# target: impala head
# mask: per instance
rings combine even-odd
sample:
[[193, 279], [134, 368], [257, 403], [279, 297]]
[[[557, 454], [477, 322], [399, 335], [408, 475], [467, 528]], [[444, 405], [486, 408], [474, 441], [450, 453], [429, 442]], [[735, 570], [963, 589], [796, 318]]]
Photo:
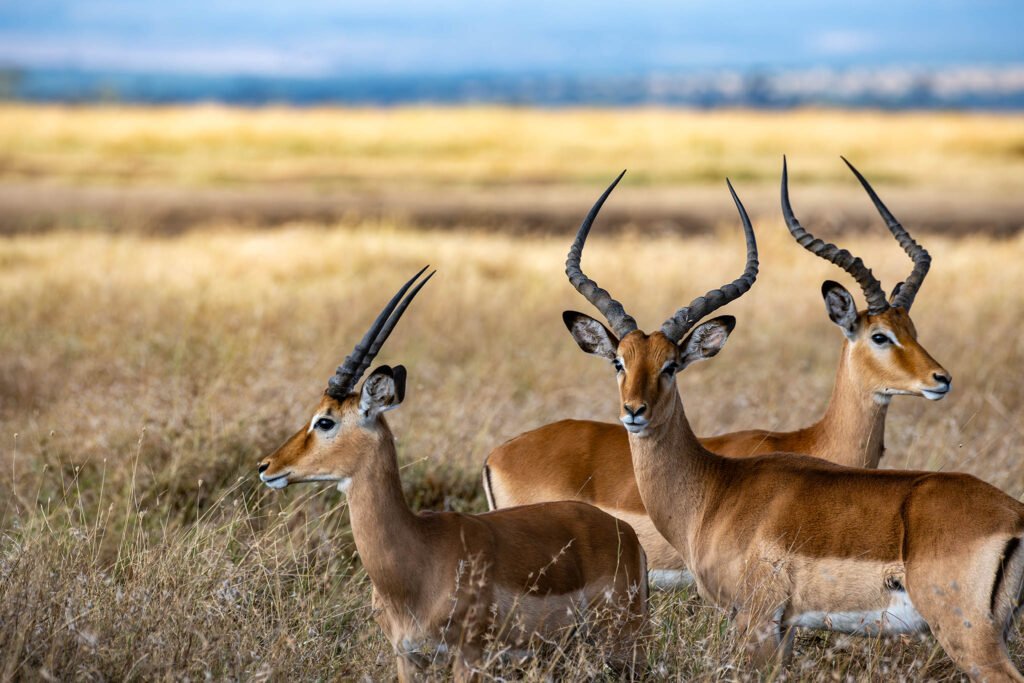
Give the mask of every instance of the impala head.
[[644, 436], [649, 428], [669, 420], [677, 403], [675, 375], [690, 364], [716, 355], [724, 345], [735, 324], [733, 316], [722, 316], [697, 325], [700, 320], [749, 290], [756, 278], [758, 268], [757, 251], [753, 229], [746, 211], [729, 182], [728, 187], [739, 212], [745, 232], [747, 247], [746, 269], [741, 277], [719, 289], [711, 290], [671, 316], [658, 331], [648, 334], [638, 329], [637, 323], [610, 294], [585, 275], [580, 268], [582, 250], [594, 220], [607, 198], [623, 176], [624, 171], [598, 199], [581, 225], [566, 262], [566, 273], [576, 289], [606, 317], [611, 329], [592, 317], [573, 311], [563, 312], [563, 320], [576, 342], [585, 352], [605, 358], [614, 366], [619, 386], [621, 401], [620, 419], [630, 433]]
[[358, 391], [354, 388], [412, 300], [433, 274], [428, 275], [410, 292], [406, 293], [427, 268], [424, 268], [405, 284], [390, 301], [352, 352], [329, 380], [327, 388], [310, 420], [273, 453], [261, 461], [258, 468], [260, 479], [271, 488], [282, 488], [292, 483], [319, 481], [338, 481], [340, 489], [344, 490], [355, 472], [359, 470], [364, 459], [375, 452], [374, 445], [391, 436], [382, 414], [401, 405], [405, 393], [406, 371], [403, 366], [378, 366], [366, 379]]
[[913, 261], [913, 270], [908, 278], [894, 287], [891, 297], [887, 298], [881, 284], [859, 257], [855, 257], [846, 250], [816, 238], [805, 230], [795, 218], [789, 199], [787, 166], [784, 158], [782, 178], [782, 209], [790, 232], [804, 248], [844, 269], [858, 282], [867, 300], [868, 308], [858, 312], [852, 296], [842, 285], [832, 281], [823, 283], [822, 292], [828, 316], [842, 331], [846, 339], [845, 353], [855, 379], [880, 402], [886, 403], [892, 395], [918, 395], [935, 401], [943, 398], [951, 388], [951, 375], [935, 361], [917, 339], [917, 333], [908, 312], [929, 268], [931, 259], [927, 251], [915, 242], [882, 202], [866, 179], [844, 158], [846, 163], [863, 186], [891, 232]]

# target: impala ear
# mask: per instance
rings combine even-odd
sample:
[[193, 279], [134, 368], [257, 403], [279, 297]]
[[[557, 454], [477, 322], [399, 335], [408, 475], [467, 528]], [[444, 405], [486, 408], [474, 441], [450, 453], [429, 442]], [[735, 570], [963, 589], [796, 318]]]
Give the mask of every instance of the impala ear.
[[394, 408], [396, 407], [404, 401], [406, 389], [407, 369], [402, 365], [398, 365], [393, 368], [393, 373], [395, 388], [395, 395], [396, 399]]
[[572, 336], [581, 349], [587, 353], [595, 355], [611, 360], [616, 358], [619, 341], [614, 334], [598, 321], [582, 313], [571, 311], [565, 311], [562, 315], [564, 323]]
[[901, 281], [896, 284], [893, 289], [890, 295], [889, 300], [890, 306], [894, 303], [896, 298], [903, 287], [905, 283]]
[[404, 398], [406, 379], [406, 369], [400, 365], [395, 368], [385, 365], [376, 368], [367, 378], [362, 385], [359, 406], [362, 417], [367, 420], [373, 419], [382, 413], [398, 407]]
[[827, 279], [822, 286], [822, 295], [826, 305], [827, 312], [831, 320], [843, 330], [845, 336], [852, 340], [855, 336], [858, 325], [858, 316], [855, 303], [851, 294], [841, 284]]
[[714, 356], [722, 349], [735, 326], [736, 320], [734, 316], [727, 315], [717, 317], [698, 326], [679, 344], [681, 351], [680, 365], [684, 368], [694, 362], [705, 360]]

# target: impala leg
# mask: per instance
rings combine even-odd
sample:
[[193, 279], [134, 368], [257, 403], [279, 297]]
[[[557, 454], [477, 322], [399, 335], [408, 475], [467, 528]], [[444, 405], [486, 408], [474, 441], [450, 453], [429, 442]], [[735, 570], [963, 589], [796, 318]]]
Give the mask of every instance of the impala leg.
[[414, 683], [419, 677], [419, 669], [413, 661], [402, 655], [398, 655], [396, 659], [398, 679], [400, 683]]
[[957, 665], [974, 680], [992, 682], [1016, 681], [1024, 683], [1024, 678], [1009, 657], [1006, 641], [1006, 634], [1019, 604], [1024, 576], [1024, 553], [1018, 549], [1004, 557], [1005, 541], [999, 541], [978, 549], [976, 560], [958, 571], [939, 561], [907, 563], [907, 582], [908, 594], [922, 616], [928, 623], [934, 636]]
[[456, 658], [453, 667], [453, 680], [457, 683], [468, 683], [477, 679], [477, 675], [472, 666], [464, 660], [460, 658]]
[[625, 621], [608, 633], [610, 648], [607, 663], [617, 674], [630, 680], [641, 676], [646, 666], [648, 637], [650, 633], [649, 623], [640, 605], [632, 604], [618, 617]]
[[952, 629], [948, 627], [937, 632], [936, 637], [947, 653], [962, 670], [973, 680], [989, 683], [1022, 682], [1024, 678], [1014, 665], [1008, 654], [1006, 643], [1001, 630], [993, 624], [984, 624], [978, 627], [972, 626], [970, 630], [965, 628], [959, 633], [951, 633]]
[[786, 628], [786, 612], [791, 600], [791, 581], [784, 557], [779, 559], [765, 553], [764, 559], [749, 566], [744, 580], [743, 603], [738, 605], [734, 618], [743, 645], [753, 665], [764, 670], [785, 665], [791, 654], [792, 636], [791, 629]]
[[626, 599], [620, 606], [620, 618], [625, 620], [617, 641], [620, 645], [613, 658], [612, 665], [618, 671], [630, 674], [630, 678], [641, 675], [646, 665], [648, 644], [651, 633], [651, 626], [648, 614], [649, 587], [646, 555], [642, 555], [642, 564], [637, 583], [631, 585], [627, 584], [624, 588]]
[[784, 618], [785, 610], [784, 606], [778, 606], [773, 609], [761, 606], [757, 609], [742, 609], [737, 612], [734, 618], [740, 640], [752, 665], [759, 669], [770, 669], [787, 665], [792, 652], [793, 630], [785, 626]]
[[456, 650], [452, 659], [452, 668], [453, 680], [457, 683], [469, 683], [481, 680], [480, 668], [484, 660], [484, 653], [482, 645], [475, 641], [464, 642], [461, 647]]
[[1009, 656], [1002, 625], [998, 624], [980, 609], [972, 609], [966, 604], [957, 605], [933, 600], [929, 601], [926, 596], [917, 596], [908, 591], [922, 617], [927, 621], [934, 636], [947, 654], [972, 680], [992, 682], [1015, 681], [1024, 682], [1024, 678], [1015, 667]]

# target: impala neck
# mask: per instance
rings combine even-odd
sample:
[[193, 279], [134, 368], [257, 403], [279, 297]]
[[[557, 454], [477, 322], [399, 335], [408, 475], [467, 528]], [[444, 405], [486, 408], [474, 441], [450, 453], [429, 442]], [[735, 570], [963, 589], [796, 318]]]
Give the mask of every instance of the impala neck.
[[641, 498], [657, 530], [682, 554], [688, 565], [692, 562], [689, 535], [703, 513], [707, 501], [713, 499], [725, 460], [705, 449], [691, 429], [677, 388], [672, 394], [665, 419], [650, 427], [643, 436], [629, 434], [629, 440], [635, 474]]
[[877, 468], [884, 451], [884, 431], [889, 397], [880, 402], [873, 392], [864, 388], [858, 380], [856, 369], [850, 359], [850, 347], [848, 342], [844, 342], [833, 390], [829, 404], [821, 420], [809, 428], [817, 442], [812, 450], [814, 455], [842, 465], [854, 467]]
[[402, 490], [393, 435], [384, 420], [380, 419], [377, 427], [371, 433], [372, 442], [360, 467], [353, 475], [347, 493], [352, 532], [356, 547], [364, 567], [376, 589], [386, 597], [413, 587], [406, 577], [417, 567], [416, 557], [423, 545], [417, 518], [408, 507]]

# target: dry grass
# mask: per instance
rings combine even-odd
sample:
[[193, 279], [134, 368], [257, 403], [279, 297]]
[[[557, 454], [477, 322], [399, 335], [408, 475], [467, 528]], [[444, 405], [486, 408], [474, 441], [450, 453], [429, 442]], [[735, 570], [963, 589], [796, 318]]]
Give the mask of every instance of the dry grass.
[[[411, 372], [408, 398], [390, 420], [398, 437], [408, 497], [417, 507], [481, 510], [478, 468], [489, 448], [522, 431], [560, 417], [614, 418], [615, 390], [608, 368], [577, 350], [559, 321], [562, 309], [586, 307], [560, 273], [568, 238], [515, 238], [468, 232], [421, 234], [386, 223], [351, 228], [298, 225], [271, 233], [224, 227], [174, 238], [67, 233], [11, 237], [0, 246], [0, 678], [115, 679], [192, 678], [390, 678], [393, 668], [385, 641], [370, 619], [369, 586], [351, 546], [344, 500], [334, 489], [307, 486], [274, 493], [258, 486], [254, 463], [307, 417], [327, 378], [395, 285], [428, 261], [440, 270], [391, 339], [379, 361], [406, 364]], [[1024, 390], [1022, 386], [1024, 295], [1024, 240], [925, 238], [936, 262], [914, 308], [922, 342], [956, 377], [952, 396], [940, 404], [898, 398], [890, 411], [886, 467], [969, 470], [1018, 497], [1024, 490]], [[824, 313], [817, 288], [838, 272], [794, 246], [773, 216], [758, 221], [764, 273], [752, 293], [730, 307], [740, 321], [725, 353], [686, 372], [681, 382], [691, 419], [702, 434], [753, 426], [786, 428], [806, 423], [822, 410], [831, 382], [841, 337]], [[588, 271], [621, 296], [643, 325], [652, 326], [683, 302], [740, 272], [743, 251], [738, 225], [707, 239], [594, 237], [587, 254]], [[658, 595], [653, 601], [656, 623], [650, 678], [723, 679], [742, 677], [724, 614], [686, 595]], [[799, 680], [958, 676], [931, 639], [890, 641], [806, 637], [786, 677]], [[909, 271], [909, 263], [892, 240], [878, 235], [849, 241], [889, 285]], [[529, 665], [525, 678], [601, 675], [585, 646]], [[203, 126], [234, 115], [211, 110], [195, 114]], [[273, 129], [274, 113], [244, 115]], [[108, 128], [83, 158], [117, 135]], [[180, 132], [190, 150], [203, 131]], [[433, 112], [396, 112], [396, 119], [434, 116]], [[539, 122], [559, 114], [510, 114]], [[124, 136], [140, 134], [128, 115]]]
[[604, 182], [613, 168], [632, 167], [631, 184], [718, 184], [726, 174], [739, 181], [777, 183], [779, 157], [785, 152], [801, 158], [793, 179], [801, 185], [847, 183], [850, 178], [835, 158], [842, 153], [872, 169], [872, 180], [937, 189], [1003, 193], [1017, 190], [1024, 167], [1024, 118], [1016, 115], [810, 111], [788, 112], [708, 112], [650, 109], [628, 110], [530, 110], [481, 108], [317, 109], [136, 108], [102, 107], [77, 108], [4, 105], [0, 107], [0, 180], [42, 179], [85, 184], [122, 183], [197, 186], [263, 184], [306, 185], [325, 191], [381, 183], [453, 185]]

